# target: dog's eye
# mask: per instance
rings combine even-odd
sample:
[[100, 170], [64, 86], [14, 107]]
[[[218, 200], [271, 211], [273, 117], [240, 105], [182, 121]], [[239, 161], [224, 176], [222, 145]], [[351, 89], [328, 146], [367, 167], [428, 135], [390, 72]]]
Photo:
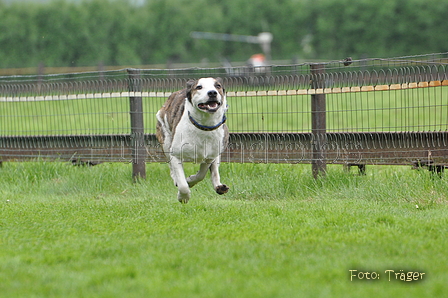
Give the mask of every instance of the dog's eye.
[[202, 86], [198, 85], [198, 87], [197, 85], [195, 89], [197, 90], [201, 90], [202, 88]]
[[219, 84], [217, 84], [215, 86], [217, 89], [221, 89], [223, 87]]

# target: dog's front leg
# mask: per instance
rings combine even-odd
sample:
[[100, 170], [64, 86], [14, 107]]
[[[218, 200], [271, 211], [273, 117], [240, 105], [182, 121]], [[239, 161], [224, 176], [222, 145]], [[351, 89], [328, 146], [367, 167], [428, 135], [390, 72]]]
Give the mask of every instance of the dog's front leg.
[[213, 186], [216, 192], [221, 195], [228, 192], [229, 188], [229, 187], [224, 184], [221, 184], [220, 179], [219, 168], [220, 158], [219, 156], [210, 164], [211, 179]]
[[200, 168], [198, 172], [194, 175], [192, 175], [187, 178], [187, 182], [190, 187], [190, 188], [197, 184], [198, 182], [202, 181], [205, 177], [209, 168], [210, 168], [210, 163], [206, 161], [204, 161], [204, 162], [200, 164]]
[[178, 189], [178, 198], [179, 202], [184, 203], [188, 203], [188, 202], [190, 198], [190, 194], [191, 192], [187, 181], [185, 177], [183, 166], [181, 160], [176, 157], [172, 156], [171, 155], [170, 163], [170, 167], [171, 175]]

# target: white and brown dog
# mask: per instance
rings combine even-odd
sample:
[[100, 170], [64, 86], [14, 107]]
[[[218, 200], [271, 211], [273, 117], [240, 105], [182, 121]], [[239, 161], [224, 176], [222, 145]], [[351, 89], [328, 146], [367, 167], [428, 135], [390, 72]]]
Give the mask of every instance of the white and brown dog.
[[[198, 80], [191, 80], [187, 82], [187, 88], [171, 94], [157, 114], [157, 139], [163, 146], [164, 153], [169, 159], [171, 176], [178, 189], [178, 200], [183, 203], [187, 203], [190, 198], [190, 188], [202, 180], [210, 169], [213, 187], [218, 194], [225, 194], [229, 188], [220, 182], [219, 166], [220, 162], [220, 155], [227, 147], [229, 135], [227, 126], [223, 123], [227, 120], [225, 115], [227, 108], [225, 90], [222, 85], [221, 79], [207, 78], [202, 78]], [[186, 178], [184, 173], [183, 162], [191, 162], [200, 163], [200, 169], [196, 174]]]

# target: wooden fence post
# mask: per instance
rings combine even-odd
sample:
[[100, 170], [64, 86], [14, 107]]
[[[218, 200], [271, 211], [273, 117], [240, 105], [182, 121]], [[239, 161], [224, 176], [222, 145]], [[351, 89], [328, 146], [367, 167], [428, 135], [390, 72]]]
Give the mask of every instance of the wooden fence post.
[[[144, 132], [143, 108], [142, 97], [131, 93], [130, 100], [130, 112], [131, 130], [132, 150], [133, 178], [135, 182], [139, 178], [146, 179], [146, 163], [145, 165], [147, 154], [145, 145]], [[140, 78], [140, 74], [139, 70], [133, 69], [127, 69], [129, 77], [129, 92], [141, 92]]]
[[[312, 168], [313, 176], [316, 180], [320, 176], [325, 176], [326, 172], [325, 147], [326, 147], [326, 97], [323, 91], [325, 83], [324, 77], [325, 71], [325, 64], [316, 63], [310, 65], [311, 69], [311, 88], [317, 91], [316, 94], [311, 94], [312, 141]], [[317, 93], [320, 92], [316, 89], [321, 89], [323, 93]]]

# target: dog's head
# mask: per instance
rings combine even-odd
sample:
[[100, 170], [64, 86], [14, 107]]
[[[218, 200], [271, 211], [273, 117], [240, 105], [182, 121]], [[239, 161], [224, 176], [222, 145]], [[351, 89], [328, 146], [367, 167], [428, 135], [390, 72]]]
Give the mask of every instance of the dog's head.
[[194, 107], [204, 112], [213, 113], [219, 110], [219, 108], [225, 104], [225, 90], [222, 84], [222, 80], [219, 78], [202, 78], [198, 80], [191, 80], [187, 82], [187, 98]]

